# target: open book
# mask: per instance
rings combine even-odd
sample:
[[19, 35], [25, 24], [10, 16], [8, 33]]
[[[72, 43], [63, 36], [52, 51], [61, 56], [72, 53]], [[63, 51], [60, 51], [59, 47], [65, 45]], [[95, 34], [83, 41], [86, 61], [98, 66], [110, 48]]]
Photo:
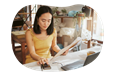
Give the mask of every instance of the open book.
[[59, 51], [50, 61], [57, 57], [58, 56], [59, 56], [65, 52], [67, 50], [75, 46], [76, 45], [77, 46], [81, 43], [82, 39], [79, 37], [77, 37], [72, 43]]

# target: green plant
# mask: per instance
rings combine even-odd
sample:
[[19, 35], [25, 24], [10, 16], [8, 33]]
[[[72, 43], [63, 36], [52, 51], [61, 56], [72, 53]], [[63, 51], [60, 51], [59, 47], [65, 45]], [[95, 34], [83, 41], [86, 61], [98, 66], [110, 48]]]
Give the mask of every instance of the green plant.
[[[80, 11], [76, 13], [76, 16], [80, 16], [84, 17], [85, 19], [86, 15], [86, 14], [81, 11]], [[81, 14], [82, 15], [80, 15], [80, 14]]]
[[52, 10], [53, 14], [57, 12], [55, 11], [58, 11], [58, 7], [54, 7], [56, 8], [52, 8]]
[[66, 9], [62, 9], [61, 12], [63, 13], [67, 13], [67, 10]]
[[76, 22], [74, 24], [75, 27], [76, 23], [78, 23], [78, 17], [81, 17], [81, 21], [83, 24], [83, 20], [86, 16], [86, 14], [85, 13], [81, 13], [83, 12], [81, 11], [78, 12], [74, 14], [74, 19]]

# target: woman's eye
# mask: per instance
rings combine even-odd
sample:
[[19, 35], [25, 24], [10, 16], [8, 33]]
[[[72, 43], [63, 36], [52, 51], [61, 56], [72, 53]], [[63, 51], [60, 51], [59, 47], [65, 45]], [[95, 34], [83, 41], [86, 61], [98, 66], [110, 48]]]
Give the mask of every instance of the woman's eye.
[[48, 20], [49, 23], [51, 20]]
[[42, 20], [42, 22], [45, 22], [45, 20]]

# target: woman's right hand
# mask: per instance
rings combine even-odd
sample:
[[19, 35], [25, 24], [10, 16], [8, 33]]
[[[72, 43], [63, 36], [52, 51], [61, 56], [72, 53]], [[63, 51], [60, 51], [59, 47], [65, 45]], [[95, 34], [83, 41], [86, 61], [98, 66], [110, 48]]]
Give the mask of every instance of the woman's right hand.
[[37, 64], [45, 64], [45, 61], [48, 65], [48, 59], [47, 58], [39, 57]]

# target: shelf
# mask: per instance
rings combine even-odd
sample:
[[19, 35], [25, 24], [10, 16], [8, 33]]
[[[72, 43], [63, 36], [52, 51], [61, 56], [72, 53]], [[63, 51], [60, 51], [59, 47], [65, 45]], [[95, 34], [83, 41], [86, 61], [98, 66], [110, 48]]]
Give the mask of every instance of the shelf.
[[73, 18], [75, 17], [63, 16], [53, 16], [53, 18]]
[[63, 23], [63, 18], [73, 18], [75, 17], [63, 16], [53, 16], [53, 18], [61, 18], [61, 22]]
[[37, 14], [35, 13], [18, 13], [19, 15], [22, 14]]
[[[53, 16], [53, 18], [76, 18], [78, 17], [74, 17], [64, 16]], [[80, 17], [84, 17], [82, 16], [77, 16]]]

